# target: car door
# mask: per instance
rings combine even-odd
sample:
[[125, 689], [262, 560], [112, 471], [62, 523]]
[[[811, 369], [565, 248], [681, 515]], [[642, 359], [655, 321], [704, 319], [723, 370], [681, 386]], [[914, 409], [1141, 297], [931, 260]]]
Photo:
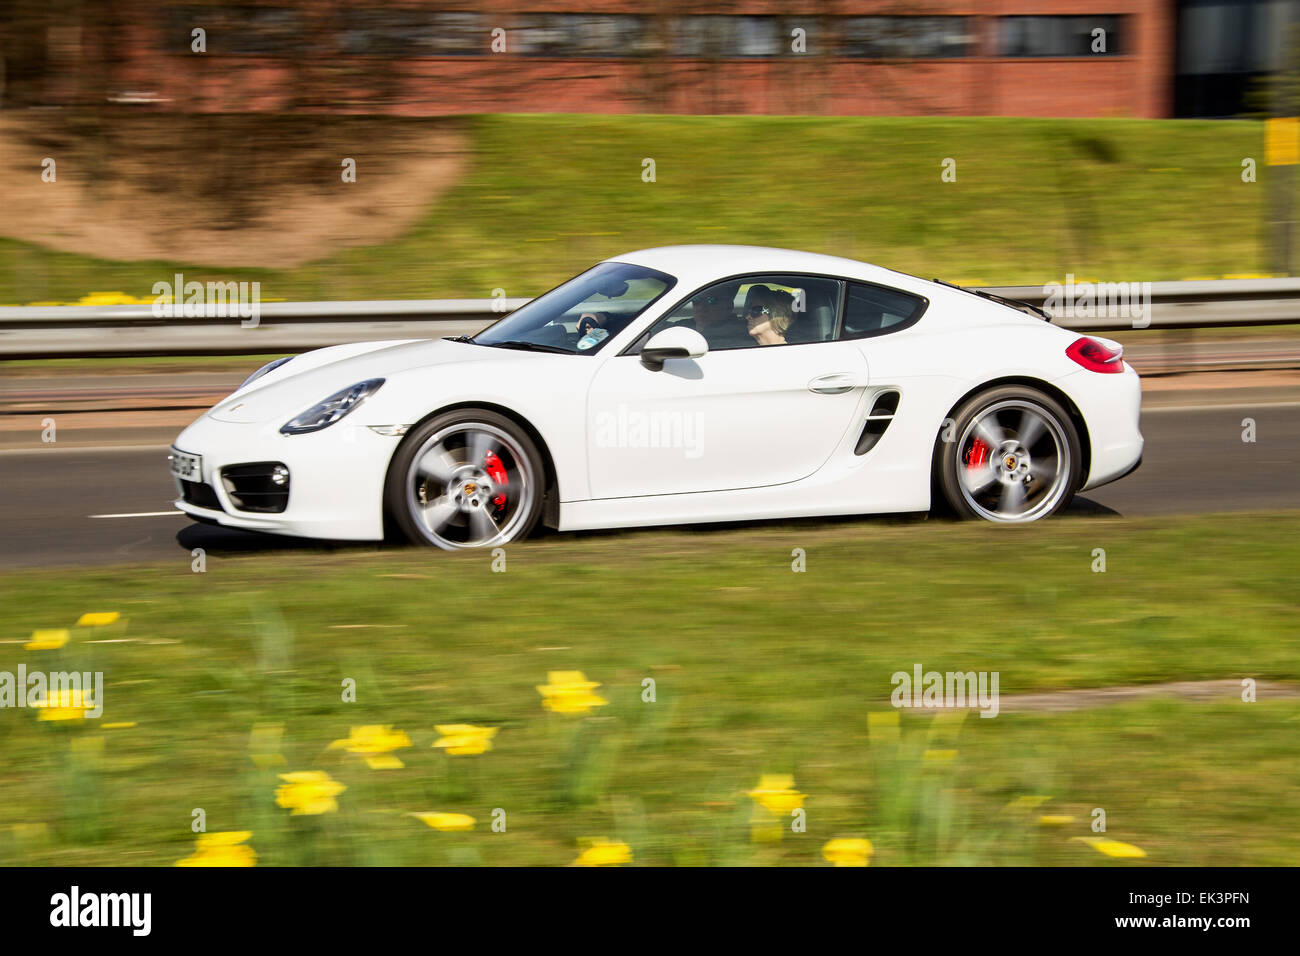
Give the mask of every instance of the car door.
[[[605, 361], [595, 375], [588, 394], [587, 415], [589, 478], [593, 499], [720, 491], [782, 484], [805, 478], [821, 468], [855, 420], [867, 381], [867, 362], [856, 343], [840, 341], [810, 341], [805, 343], [716, 349], [697, 359], [669, 359], [658, 372], [644, 367], [637, 354], [624, 354]], [[834, 315], [821, 322], [833, 336]], [[834, 309], [840, 308], [837, 282]]]

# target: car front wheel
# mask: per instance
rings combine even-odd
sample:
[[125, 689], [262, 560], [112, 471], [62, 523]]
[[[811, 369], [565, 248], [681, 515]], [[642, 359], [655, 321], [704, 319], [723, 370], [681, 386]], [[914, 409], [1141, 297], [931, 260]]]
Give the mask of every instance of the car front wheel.
[[539, 452], [530, 437], [510, 419], [487, 410], [463, 409], [438, 415], [413, 429], [394, 455], [387, 478], [385, 496], [388, 513], [409, 540], [450, 550], [498, 546], [521, 539], [533, 529], [541, 513], [544, 472]]
[[1002, 386], [985, 391], [964, 402], [954, 415], [951, 430], [941, 436], [942, 450], [937, 463], [938, 483], [945, 499], [959, 517], [1006, 523], [1030, 522], [1051, 515], [1067, 505], [1079, 483], [1082, 460], [1081, 444], [1073, 423], [1061, 404], [1041, 391], [1023, 386]]

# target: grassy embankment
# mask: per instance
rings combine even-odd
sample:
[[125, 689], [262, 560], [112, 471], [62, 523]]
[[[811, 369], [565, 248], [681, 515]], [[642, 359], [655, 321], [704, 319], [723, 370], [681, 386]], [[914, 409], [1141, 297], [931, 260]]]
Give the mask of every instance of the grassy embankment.
[[[296, 268], [229, 269], [178, 262], [120, 262], [65, 253], [0, 239], [0, 303], [73, 302], [96, 290], [148, 296], [153, 283], [180, 270], [190, 279], [260, 279], [264, 300], [488, 296], [495, 287], [520, 296], [534, 295], [594, 261], [632, 248], [686, 242], [736, 242], [795, 247], [846, 255], [918, 274], [991, 284], [1043, 283], [1067, 274], [1116, 281], [1197, 278], [1259, 273], [1266, 268], [1264, 217], [1267, 167], [1259, 166], [1259, 183], [1241, 182], [1242, 159], [1262, 159], [1262, 125], [1244, 121], [1047, 120], [1002, 118], [840, 118], [505, 115], [459, 119], [471, 145], [468, 172], [422, 215], [416, 227], [394, 242], [338, 252]], [[956, 182], [940, 182], [941, 161], [956, 160]], [[656, 182], [641, 181], [644, 158], [656, 160]], [[160, 212], [185, 209], [182, 196]]]

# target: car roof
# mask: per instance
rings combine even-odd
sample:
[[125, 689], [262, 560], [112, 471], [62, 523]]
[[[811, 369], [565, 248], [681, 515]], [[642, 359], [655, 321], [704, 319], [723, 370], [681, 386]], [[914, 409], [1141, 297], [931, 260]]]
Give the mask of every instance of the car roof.
[[628, 263], [658, 270], [677, 277], [682, 283], [692, 286], [727, 277], [749, 273], [810, 273], [849, 278], [878, 283], [930, 295], [936, 286], [930, 281], [848, 258], [781, 248], [744, 245], [696, 244], [647, 248], [613, 257], [609, 261]]

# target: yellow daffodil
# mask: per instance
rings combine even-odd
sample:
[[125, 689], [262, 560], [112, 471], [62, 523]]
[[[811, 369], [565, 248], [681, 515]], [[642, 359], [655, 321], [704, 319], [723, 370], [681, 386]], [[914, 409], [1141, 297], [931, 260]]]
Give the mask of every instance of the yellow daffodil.
[[837, 838], [826, 843], [823, 848], [823, 858], [838, 867], [864, 867], [868, 865], [870, 857], [874, 851], [870, 840], [863, 838]]
[[787, 815], [793, 810], [802, 806], [805, 795], [794, 789], [794, 779], [792, 775], [784, 774], [762, 774], [757, 788], [746, 793], [764, 808], [774, 814]]
[[77, 626], [84, 627], [96, 627], [109, 625], [117, 622], [120, 618], [120, 612], [88, 612], [81, 615], [77, 622]]
[[177, 862], [174, 866], [195, 867], [250, 867], [256, 865], [257, 856], [251, 847], [243, 845], [253, 834], [249, 831], [230, 831], [198, 834], [196, 853]]
[[1050, 827], [1056, 827], [1069, 825], [1074, 822], [1076, 818], [1072, 815], [1041, 815], [1038, 819], [1039, 826]]
[[411, 747], [410, 739], [403, 731], [394, 731], [391, 725], [365, 725], [351, 728], [350, 737], [334, 741], [329, 745], [331, 749], [342, 748], [350, 753], [362, 756], [371, 769], [399, 769], [405, 765], [390, 751]]
[[72, 690], [59, 690], [53, 697], [48, 696], [35, 705], [40, 708], [39, 719], [45, 721], [80, 720], [85, 718], [86, 712], [94, 707], [90, 691]]
[[1115, 858], [1143, 858], [1148, 855], [1140, 848], [1131, 844], [1100, 837], [1072, 837], [1071, 839], [1088, 844], [1104, 855]]
[[536, 688], [543, 696], [543, 706], [555, 713], [568, 714], [584, 714], [596, 707], [605, 705], [609, 701], [592, 692], [601, 684], [587, 680], [582, 671], [550, 671], [548, 675], [548, 684]]
[[116, 291], [107, 291], [105, 292], [92, 292], [81, 297], [76, 304], [81, 305], [110, 305], [147, 304], [155, 300], [139, 297]]
[[23, 646], [25, 650], [49, 650], [58, 649], [66, 645], [69, 639], [69, 631], [64, 629], [33, 630], [28, 643]]
[[276, 801], [278, 806], [291, 810], [292, 815], [316, 815], [339, 810], [335, 797], [346, 790], [345, 786], [333, 780], [327, 773], [320, 771], [305, 771], [277, 775], [286, 783], [276, 788]]
[[440, 831], [467, 831], [472, 830], [475, 824], [474, 818], [465, 814], [441, 812], [427, 812], [423, 813], [412, 813], [408, 815], [420, 820], [430, 827]]
[[632, 863], [632, 852], [626, 843], [602, 837], [586, 840], [587, 845], [572, 865], [585, 867], [622, 865]]
[[432, 746], [436, 748], [444, 748], [449, 755], [479, 755], [492, 748], [492, 739], [500, 728], [479, 726], [467, 724], [455, 724], [453, 725], [436, 725], [436, 729], [440, 736]]
[[756, 802], [750, 819], [751, 828], [750, 834], [752, 842], [773, 842], [781, 840], [788, 820], [802, 805], [805, 795], [794, 789], [794, 777], [788, 774], [762, 774], [757, 788], [746, 792]]

